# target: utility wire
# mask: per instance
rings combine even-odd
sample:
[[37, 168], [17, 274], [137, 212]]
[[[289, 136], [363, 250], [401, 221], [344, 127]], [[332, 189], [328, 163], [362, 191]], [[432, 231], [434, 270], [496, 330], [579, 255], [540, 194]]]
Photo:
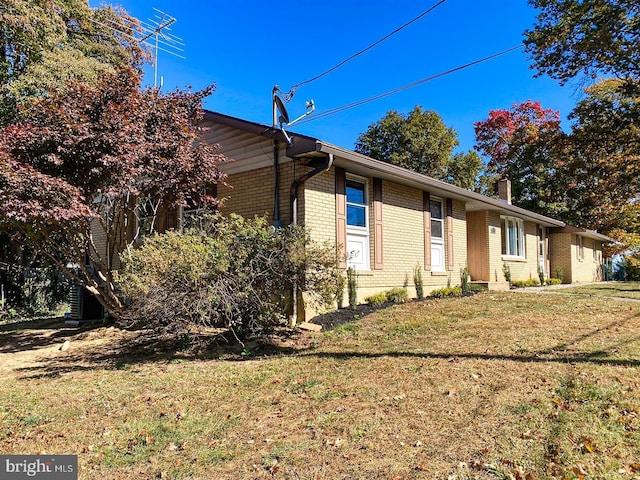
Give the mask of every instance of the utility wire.
[[456, 72], [487, 61], [522, 48], [522, 44], [491, 55], [457, 67], [420, 80], [398, 88], [361, 100], [322, 112], [316, 115], [300, 121], [298, 125], [310, 122], [316, 120], [374, 101], [400, 92], [428, 82]]
[[436, 8], [444, 3], [447, 0], [440, 0], [440, 1], [411, 20], [375, 42], [358, 52], [345, 59], [336, 65], [325, 71], [309, 79], [294, 85], [289, 89], [289, 95], [291, 95], [301, 86], [312, 82], [319, 79], [336, 70], [345, 64], [373, 48], [410, 25], [428, 14]]

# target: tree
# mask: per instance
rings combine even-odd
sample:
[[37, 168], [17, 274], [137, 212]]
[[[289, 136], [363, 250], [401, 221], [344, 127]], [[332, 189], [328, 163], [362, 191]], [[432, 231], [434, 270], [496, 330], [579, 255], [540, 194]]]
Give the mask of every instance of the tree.
[[139, 24], [122, 9], [107, 6], [91, 9], [86, 0], [3, 0], [0, 5], [0, 127], [15, 121], [18, 105], [23, 103], [30, 97], [43, 95], [53, 89], [59, 90], [68, 82], [79, 81], [95, 84], [102, 75], [113, 72], [116, 66], [128, 66], [139, 67], [146, 58], [145, 52], [134, 39]]
[[440, 179], [446, 178], [448, 165], [451, 161], [453, 149], [459, 144], [456, 131], [446, 126], [439, 115], [433, 111], [424, 111], [420, 106], [416, 106], [408, 115], [401, 114], [394, 110], [388, 112], [382, 119], [368, 127], [367, 131], [359, 136], [355, 147], [355, 151], [379, 160], [394, 164], [414, 171]]
[[640, 191], [640, 100], [636, 92], [640, 92], [640, 80], [636, 80], [634, 85], [629, 84], [630, 80], [617, 80], [609, 79], [601, 81], [586, 89], [586, 97], [577, 104], [569, 118], [574, 121], [571, 136], [571, 161], [567, 166], [573, 178], [569, 194], [576, 199], [577, 209], [581, 214], [582, 222], [591, 228], [607, 231], [614, 229], [638, 231], [638, 216], [640, 211], [637, 201]]
[[640, 4], [635, 0], [528, 0], [531, 6], [540, 10], [534, 29], [525, 31], [525, 40], [526, 50], [531, 56], [539, 75], [546, 74], [564, 83], [583, 74], [592, 79], [600, 75], [607, 74], [622, 78], [640, 78]]
[[454, 154], [447, 168], [446, 176], [444, 180], [459, 187], [479, 192], [483, 190], [481, 183], [481, 179], [485, 167], [479, 155], [475, 151], [471, 150], [465, 153], [458, 153]]
[[[202, 113], [200, 101], [213, 90], [212, 86], [198, 93], [177, 92], [165, 95], [154, 89], [140, 90], [140, 74], [132, 69], [122, 69], [102, 78], [96, 86], [79, 83], [67, 84], [64, 89], [50, 91], [46, 97], [33, 100], [20, 113], [23, 121], [0, 130], [0, 228], [17, 232], [23, 242], [32, 246], [88, 288], [111, 314], [118, 317], [122, 304], [113, 286], [113, 262], [126, 243], [139, 212], [138, 201], [147, 199], [151, 207], [152, 224], [160, 210], [174, 208], [189, 201], [210, 204], [217, 200], [207, 195], [204, 187], [225, 180], [217, 165], [225, 159], [214, 147], [201, 142], [201, 132], [196, 125]], [[106, 238], [107, 249], [100, 249], [93, 240], [99, 237]]]
[[564, 166], [565, 158], [564, 147], [565, 135], [561, 132], [559, 112], [542, 108], [539, 102], [527, 101], [520, 104], [516, 104], [509, 110], [490, 110], [488, 118], [474, 124], [476, 135], [476, 149], [489, 158], [488, 169], [500, 177], [509, 178], [512, 182], [512, 193], [513, 203], [539, 213], [552, 216], [562, 216], [568, 209], [566, 195], [566, 179]]

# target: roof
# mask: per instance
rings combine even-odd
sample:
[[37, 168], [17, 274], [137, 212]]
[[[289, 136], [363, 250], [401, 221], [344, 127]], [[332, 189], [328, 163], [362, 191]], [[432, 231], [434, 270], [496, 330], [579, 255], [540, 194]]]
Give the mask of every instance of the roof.
[[573, 233], [581, 236], [587, 238], [604, 242], [615, 242], [615, 240], [607, 236], [596, 231], [568, 225], [564, 227], [558, 228], [553, 228], [550, 233]]
[[[342, 167], [352, 173], [392, 181], [396, 183], [428, 191], [435, 195], [459, 200], [465, 203], [467, 211], [490, 210], [499, 212], [503, 215], [516, 215], [524, 220], [535, 222], [542, 225], [552, 227], [566, 227], [564, 222], [524, 209], [501, 200], [489, 197], [436, 179], [425, 175], [342, 148], [309, 136], [290, 133], [293, 138], [293, 144], [287, 147], [287, 156], [294, 158], [304, 158], [323, 157], [329, 154], [334, 156], [333, 165]], [[214, 122], [268, 138], [276, 137], [279, 143], [287, 143], [284, 134], [280, 131], [266, 125], [240, 119], [215, 112], [205, 111], [205, 119]]]

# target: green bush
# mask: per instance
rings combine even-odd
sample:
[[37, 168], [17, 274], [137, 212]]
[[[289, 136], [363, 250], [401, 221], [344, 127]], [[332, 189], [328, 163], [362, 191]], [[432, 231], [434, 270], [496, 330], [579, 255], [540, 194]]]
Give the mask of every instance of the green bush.
[[365, 297], [365, 302], [369, 304], [377, 307], [381, 306], [388, 301], [387, 298], [387, 294], [384, 292], [381, 292]]
[[424, 299], [424, 287], [422, 275], [422, 268], [418, 263], [414, 269], [414, 276], [413, 274], [415, 289], [416, 287], [416, 294], [418, 299]]
[[386, 292], [386, 297], [388, 301], [395, 303], [405, 303], [408, 299], [408, 292], [406, 288], [396, 287], [391, 289]]
[[555, 270], [555, 277], [560, 280], [560, 283], [562, 283], [563, 279], [563, 270], [561, 267], [557, 267]]
[[470, 271], [468, 266], [464, 266], [466, 267], [460, 269], [461, 288], [463, 293], [467, 293], [469, 290]]
[[532, 278], [531, 279], [525, 280], [517, 280], [512, 282], [511, 285], [516, 288], [535, 287], [540, 286], [540, 283], [538, 279]]
[[199, 227], [183, 233], [172, 231], [146, 238], [139, 248], [126, 250], [121, 256], [122, 267], [116, 278], [128, 305], [123, 318], [135, 325], [149, 326], [161, 331], [179, 336], [200, 327], [215, 327], [230, 328], [237, 334], [252, 334], [285, 321], [287, 310], [291, 309], [291, 293], [294, 282], [300, 291], [308, 293], [308, 299], [324, 305], [332, 303], [335, 299], [337, 277], [339, 273], [335, 247], [311, 242], [305, 230], [299, 227], [274, 230], [264, 218], [246, 219], [237, 215], [226, 217], [205, 213]]
[[354, 309], [357, 305], [357, 275], [355, 269], [349, 267], [346, 271], [347, 282], [348, 294], [349, 308]]
[[503, 274], [506, 282], [507, 281], [511, 286], [511, 273], [509, 265], [507, 263], [503, 263]]
[[562, 280], [558, 278], [549, 278], [547, 283], [549, 284], [547, 285], [558, 285], [562, 283]]
[[459, 285], [454, 287], [446, 287], [439, 289], [433, 290], [430, 295], [435, 298], [458, 297], [462, 296], [463, 294], [462, 288]]

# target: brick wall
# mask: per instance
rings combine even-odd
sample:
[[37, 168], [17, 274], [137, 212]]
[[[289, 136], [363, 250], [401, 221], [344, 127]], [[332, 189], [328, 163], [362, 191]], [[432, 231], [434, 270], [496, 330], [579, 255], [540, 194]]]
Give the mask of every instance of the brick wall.
[[563, 272], [563, 283], [568, 283], [601, 281], [603, 277], [602, 265], [603, 261], [601, 242], [595, 241], [595, 256], [594, 253], [594, 240], [583, 237], [583, 259], [578, 259], [578, 235], [570, 233], [554, 233], [550, 235], [550, 245], [551, 273], [554, 277], [557, 268], [562, 268]]

